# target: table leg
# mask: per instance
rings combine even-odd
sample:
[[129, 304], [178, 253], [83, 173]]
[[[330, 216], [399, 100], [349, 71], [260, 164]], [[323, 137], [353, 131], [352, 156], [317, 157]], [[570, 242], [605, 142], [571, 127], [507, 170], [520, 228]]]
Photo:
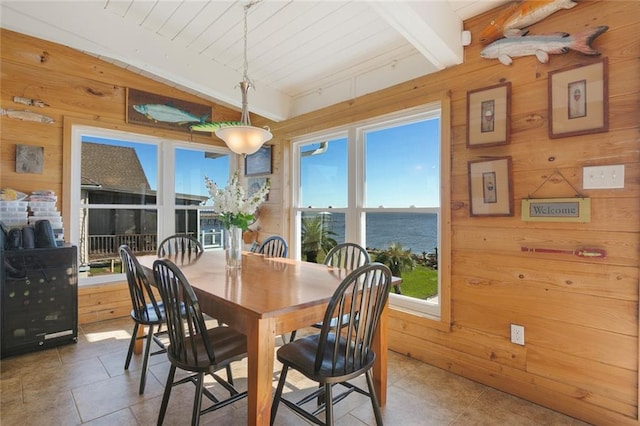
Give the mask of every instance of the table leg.
[[376, 359], [373, 368], [373, 378], [376, 394], [381, 407], [386, 405], [387, 391], [387, 370], [388, 356], [387, 352], [388, 348], [388, 337], [387, 333], [388, 323], [388, 301], [381, 315], [376, 334], [374, 335], [373, 348], [376, 355]]
[[141, 324], [138, 328], [137, 335], [138, 339], [136, 341], [134, 345], [134, 354], [138, 355], [142, 353], [143, 345], [143, 341], [142, 337], [144, 336], [145, 328], [145, 326]]
[[247, 330], [248, 374], [248, 412], [247, 425], [269, 425], [270, 419], [270, 411], [272, 399], [272, 388], [274, 361], [275, 339], [275, 319], [260, 319], [248, 325]]

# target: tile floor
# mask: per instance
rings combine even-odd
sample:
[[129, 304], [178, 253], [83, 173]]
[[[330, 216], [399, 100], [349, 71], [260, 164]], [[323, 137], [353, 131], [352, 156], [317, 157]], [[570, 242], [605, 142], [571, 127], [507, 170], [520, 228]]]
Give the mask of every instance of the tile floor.
[[[0, 422], [1, 426], [26, 425], [155, 425], [168, 367], [165, 354], [152, 357], [144, 395], [138, 395], [140, 356], [135, 356], [128, 372], [123, 368], [131, 330], [131, 320], [125, 318], [80, 326], [78, 343], [35, 353], [7, 358], [0, 362], [1, 377]], [[550, 425], [585, 426], [583, 422], [390, 351], [389, 362], [388, 401], [382, 412], [386, 425]], [[368, 398], [353, 394], [335, 407], [337, 425], [374, 425], [373, 413]], [[194, 387], [189, 383], [173, 389], [165, 425], [189, 424]], [[200, 424], [242, 425], [246, 423], [246, 399], [235, 404], [203, 416]], [[281, 404], [275, 424], [282, 425], [308, 424]], [[234, 368], [235, 383], [243, 390], [246, 383], [246, 364], [238, 363]], [[303, 378], [289, 373], [294, 385], [284, 392], [299, 392], [301, 388], [315, 386]], [[274, 388], [280, 371], [278, 365], [274, 370]]]

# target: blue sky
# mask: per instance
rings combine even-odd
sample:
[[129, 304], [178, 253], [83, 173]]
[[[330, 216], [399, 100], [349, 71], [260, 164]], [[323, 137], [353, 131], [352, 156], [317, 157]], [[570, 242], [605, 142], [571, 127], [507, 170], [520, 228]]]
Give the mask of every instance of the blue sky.
[[[366, 153], [366, 207], [384, 206], [389, 207], [439, 207], [439, 120], [433, 119], [366, 133], [365, 139]], [[345, 207], [347, 201], [346, 138], [329, 140], [328, 149], [324, 153], [303, 157], [302, 190], [301, 203], [302, 207]], [[318, 148], [320, 144], [316, 143], [302, 147], [301, 152], [309, 151]]]
[[[439, 120], [433, 119], [381, 130], [371, 131], [366, 134], [366, 207], [407, 207], [413, 205], [417, 207], [439, 207]], [[324, 153], [303, 158], [304, 171], [302, 177], [302, 206], [325, 207], [345, 207], [347, 200], [347, 183], [346, 138], [329, 141], [329, 147]], [[176, 152], [176, 192], [197, 195], [207, 195], [204, 180], [205, 175], [221, 186], [225, 185], [229, 177], [229, 155], [212, 159], [205, 157], [202, 151], [178, 148]], [[156, 191], [158, 185], [157, 178], [158, 156], [156, 145], [84, 136], [83, 141], [130, 147], [135, 149], [151, 188]], [[318, 143], [302, 147], [303, 152], [318, 147]]]

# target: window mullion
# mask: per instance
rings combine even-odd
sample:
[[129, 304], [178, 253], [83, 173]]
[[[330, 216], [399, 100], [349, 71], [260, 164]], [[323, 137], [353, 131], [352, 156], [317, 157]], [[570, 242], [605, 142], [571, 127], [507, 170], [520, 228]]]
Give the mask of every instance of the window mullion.
[[158, 159], [158, 170], [163, 172], [159, 173], [157, 198], [158, 210], [158, 235], [160, 239], [174, 233], [175, 227], [175, 156], [176, 148], [175, 144], [168, 142], [161, 144]]

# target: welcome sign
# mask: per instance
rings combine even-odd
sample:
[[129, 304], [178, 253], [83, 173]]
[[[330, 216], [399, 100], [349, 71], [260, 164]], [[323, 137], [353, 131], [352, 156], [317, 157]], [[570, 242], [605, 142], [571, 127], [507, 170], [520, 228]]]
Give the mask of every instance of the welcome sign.
[[585, 223], [590, 222], [590, 198], [554, 198], [552, 199], [522, 199], [521, 217], [523, 221], [556, 222], [580, 222]]

